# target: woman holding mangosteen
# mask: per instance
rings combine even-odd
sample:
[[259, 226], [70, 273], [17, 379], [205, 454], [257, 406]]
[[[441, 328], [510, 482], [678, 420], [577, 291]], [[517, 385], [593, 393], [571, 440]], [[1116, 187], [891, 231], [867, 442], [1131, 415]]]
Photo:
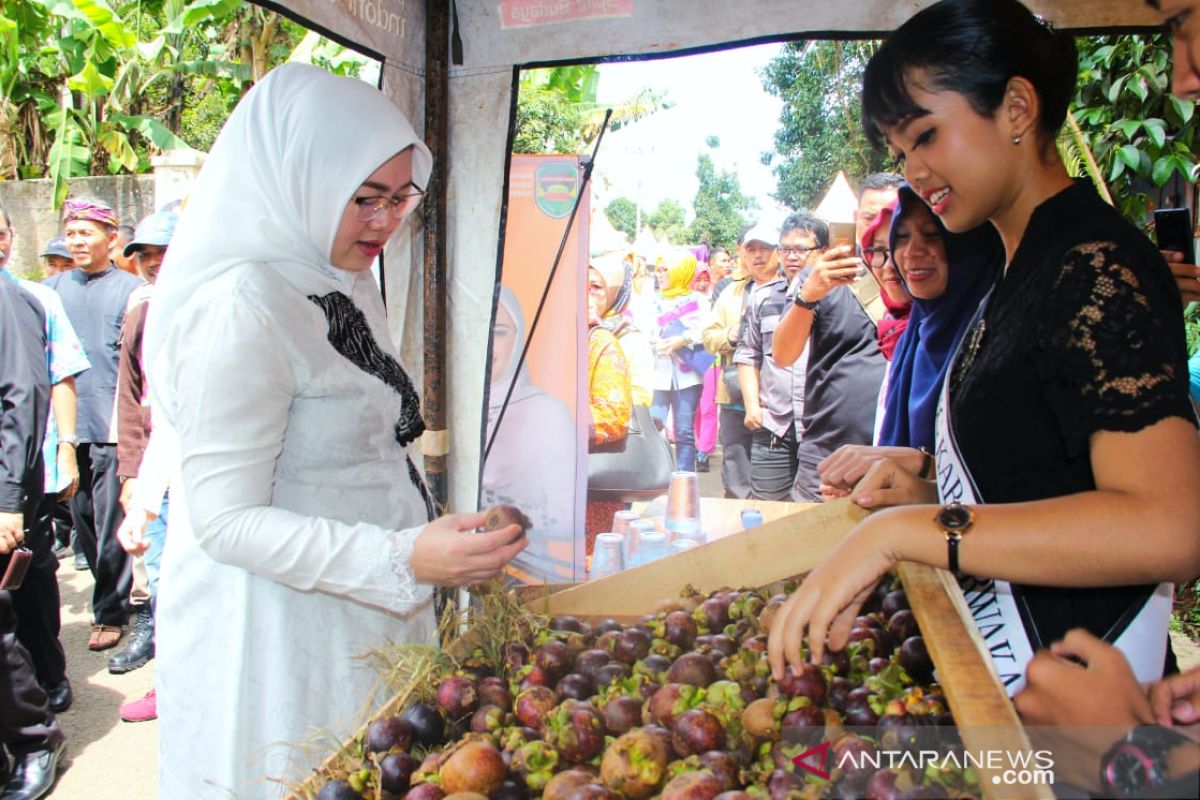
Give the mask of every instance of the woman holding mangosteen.
[[1199, 571], [1200, 443], [1187, 397], [1187, 374], [1178, 289], [1155, 247], [1100, 199], [1088, 183], [1071, 181], [1054, 148], [1077, 75], [1074, 40], [1045, 26], [1016, 0], [943, 0], [915, 15], [889, 38], [870, 61], [864, 79], [863, 118], [868, 137], [885, 143], [903, 164], [907, 181], [950, 231], [965, 232], [989, 220], [1003, 240], [1006, 261], [1002, 278], [978, 311], [950, 364], [936, 416], [936, 480], [924, 482], [892, 461], [876, 463], [852, 496], [869, 509], [893, 505], [857, 525], [789, 600], [772, 625], [769, 654], [775, 676], [802, 660], [801, 639], [808, 632], [813, 660], [844, 646], [857, 609], [878, 578], [904, 559], [955, 570], [1008, 692], [1020, 690], [1031, 654], [1080, 626], [1122, 648], [1142, 682], [1161, 677], [1166, 657], [1171, 580], [1186, 580]]
[[369, 703], [375, 677], [356, 656], [393, 642], [434, 642], [433, 586], [468, 584], [488, 579], [525, 546], [518, 525], [469, 536], [485, 520], [482, 514], [437, 515], [408, 447], [423, 429], [417, 394], [395, 355], [371, 265], [423, 196], [431, 170], [431, 154], [396, 107], [372, 86], [294, 63], [275, 70], [247, 94], [224, 127], [189, 198], [162, 272], [145, 342], [155, 376], [154, 408], [179, 432], [182, 460], [173, 488], [172, 534], [164, 555], [159, 606], [157, 681], [160, 734], [160, 794], [162, 798], [278, 797], [287, 778], [304, 776], [314, 754], [297, 749], [321, 728], [340, 735], [354, 729]]

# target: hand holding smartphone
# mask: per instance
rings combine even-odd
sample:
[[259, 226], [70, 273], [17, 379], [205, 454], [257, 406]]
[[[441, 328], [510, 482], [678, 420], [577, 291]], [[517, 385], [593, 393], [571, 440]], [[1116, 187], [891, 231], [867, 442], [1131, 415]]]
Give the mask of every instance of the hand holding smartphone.
[[1185, 263], [1196, 265], [1193, 228], [1189, 209], [1184, 208], [1160, 209], [1154, 212], [1154, 222], [1159, 250], [1179, 252], [1183, 253]]

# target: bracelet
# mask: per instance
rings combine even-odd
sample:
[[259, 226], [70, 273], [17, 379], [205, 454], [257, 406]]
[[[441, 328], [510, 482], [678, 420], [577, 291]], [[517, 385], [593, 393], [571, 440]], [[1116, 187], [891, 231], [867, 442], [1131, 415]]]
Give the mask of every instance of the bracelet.
[[924, 480], [928, 480], [932, 478], [935, 470], [935, 457], [927, 448], [921, 447], [917, 448], [923, 457], [921, 468], [919, 472], [918, 477]]

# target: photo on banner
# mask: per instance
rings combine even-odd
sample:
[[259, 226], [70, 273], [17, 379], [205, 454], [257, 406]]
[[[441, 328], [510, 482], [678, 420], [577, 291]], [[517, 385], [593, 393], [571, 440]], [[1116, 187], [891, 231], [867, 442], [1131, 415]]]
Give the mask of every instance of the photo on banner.
[[[500, 503], [515, 504], [531, 519], [530, 544], [508, 568], [516, 579], [530, 583], [561, 583], [585, 579], [584, 519], [586, 498], [587, 399], [583, 280], [586, 263], [588, 197], [581, 203], [523, 366], [517, 369], [571, 211], [581, 188], [578, 157], [513, 155], [511, 165], [500, 291], [493, 321], [486, 441], [494, 441], [483, 465], [480, 508]], [[501, 416], [511, 386], [511, 396]]]

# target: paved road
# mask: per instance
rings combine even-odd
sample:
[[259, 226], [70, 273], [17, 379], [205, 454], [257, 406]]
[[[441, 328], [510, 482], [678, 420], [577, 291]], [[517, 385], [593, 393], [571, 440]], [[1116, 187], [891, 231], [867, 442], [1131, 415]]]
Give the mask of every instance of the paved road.
[[58, 717], [67, 737], [67, 756], [65, 766], [52, 793], [55, 800], [143, 800], [156, 797], [157, 743], [157, 722], [133, 724], [119, 720], [118, 709], [124, 703], [141, 698], [154, 684], [154, 662], [126, 675], [112, 675], [107, 670], [107, 658], [117, 650], [95, 653], [86, 649], [91, 620], [89, 606], [93, 583], [89, 572], [74, 572], [71, 558], [60, 561], [59, 579], [63, 604], [62, 638], [75, 697], [73, 707]]

